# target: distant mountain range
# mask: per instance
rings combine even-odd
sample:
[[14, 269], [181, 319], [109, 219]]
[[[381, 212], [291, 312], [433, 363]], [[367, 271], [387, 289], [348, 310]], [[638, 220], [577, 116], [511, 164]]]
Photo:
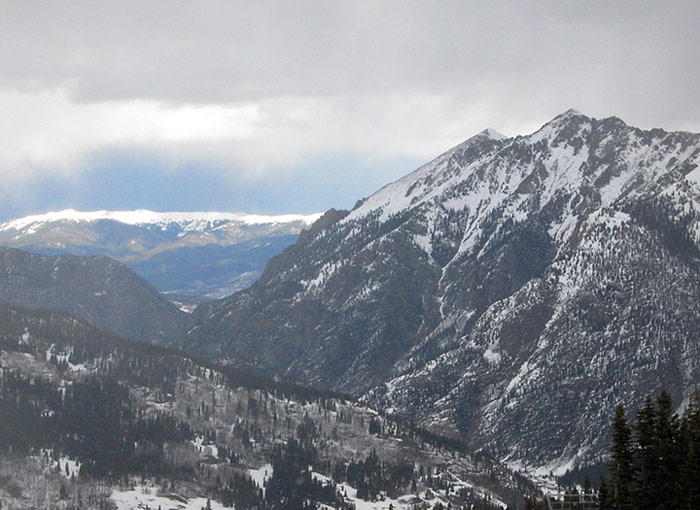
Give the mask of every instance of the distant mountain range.
[[25, 217], [0, 224], [0, 246], [14, 247], [45, 255], [103, 255], [122, 262], [153, 284], [160, 292], [197, 298], [223, 297], [248, 286], [260, 276], [267, 260], [295, 241], [300, 231], [315, 221], [320, 215], [290, 215], [266, 216], [237, 213], [196, 212], [109, 211], [85, 212], [65, 211]]
[[684, 400], [700, 381], [700, 134], [637, 129], [614, 117], [598, 120], [570, 109], [530, 135], [508, 138], [488, 129], [358, 203], [352, 211], [330, 211], [268, 264], [261, 278], [247, 290], [198, 308], [182, 347], [247, 368], [353, 394], [441, 433], [459, 435], [477, 446], [487, 446], [508, 462], [544, 472], [562, 470], [578, 462], [600, 460], [607, 450], [610, 411], [618, 401], [637, 406], [645, 395], [666, 386], [678, 402]]

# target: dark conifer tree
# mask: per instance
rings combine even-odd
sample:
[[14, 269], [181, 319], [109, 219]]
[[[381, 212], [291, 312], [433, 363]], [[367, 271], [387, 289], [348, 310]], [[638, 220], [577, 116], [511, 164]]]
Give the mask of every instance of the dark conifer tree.
[[684, 430], [685, 456], [682, 468], [681, 481], [681, 493], [684, 500], [684, 508], [692, 509], [696, 509], [700, 508], [700, 404], [697, 392], [690, 401], [688, 411], [684, 420]]
[[673, 414], [673, 403], [670, 394], [664, 390], [657, 399], [656, 424], [656, 454], [658, 462], [653, 490], [650, 495], [656, 502], [655, 508], [662, 510], [678, 509], [680, 504], [679, 498], [680, 464], [682, 458], [678, 442], [678, 427], [677, 418]]
[[611, 452], [611, 461], [609, 465], [609, 469], [611, 477], [611, 490], [610, 492], [611, 508], [617, 510], [624, 510], [632, 508], [632, 456], [631, 431], [626, 419], [623, 405], [618, 403], [613, 424], [613, 442]]
[[584, 494], [588, 494], [592, 493], [592, 485], [589, 477], [587, 475], [584, 480], [583, 491]]
[[652, 397], [648, 395], [643, 406], [638, 409], [636, 415], [636, 423], [634, 427], [636, 444], [634, 452], [634, 492], [633, 496], [637, 507], [641, 510], [654, 510], [659, 502], [652, 495], [657, 493], [657, 458], [657, 450], [655, 426], [655, 418], [656, 414]]
[[600, 510], [611, 510], [612, 509], [610, 498], [609, 489], [604, 477], [601, 477], [599, 483], [598, 494], [599, 506]]

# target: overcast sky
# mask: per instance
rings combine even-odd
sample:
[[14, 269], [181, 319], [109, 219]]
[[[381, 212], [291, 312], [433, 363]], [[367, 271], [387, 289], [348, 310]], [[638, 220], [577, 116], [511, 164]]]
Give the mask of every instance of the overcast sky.
[[123, 1], [0, 1], [0, 219], [65, 208], [246, 211], [260, 213], [311, 212], [346, 207], [488, 126], [508, 135], [526, 134], [570, 107], [597, 118], [615, 115], [638, 127], [700, 131], [700, 38], [698, 1], [409, 1]]

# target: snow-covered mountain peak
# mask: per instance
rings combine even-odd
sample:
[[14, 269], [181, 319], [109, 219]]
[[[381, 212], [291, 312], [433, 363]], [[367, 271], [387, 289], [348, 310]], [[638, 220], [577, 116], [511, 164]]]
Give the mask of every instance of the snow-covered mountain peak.
[[540, 128], [532, 134], [522, 137], [533, 143], [543, 140], [546, 140], [557, 145], [563, 141], [568, 139], [580, 132], [584, 132], [590, 129], [591, 124], [595, 119], [589, 117], [574, 109], [571, 109], [558, 115], [546, 123]]
[[583, 113], [578, 110], [574, 108], [570, 108], [558, 116], [560, 117], [571, 116], [585, 116]]
[[576, 212], [568, 208], [560, 213], [569, 215], [583, 213], [585, 203], [592, 207], [609, 205], [620, 198], [652, 186], [658, 177], [668, 172], [669, 165], [678, 165], [681, 161], [689, 173], [696, 159], [698, 136], [687, 133], [667, 133], [662, 130], [644, 131], [629, 126], [616, 116], [598, 120], [571, 109], [559, 115], [530, 135], [507, 138], [490, 129], [484, 130], [397, 181], [386, 186], [365, 200], [342, 221], [346, 223], [363, 218], [370, 218], [381, 223], [408, 211], [431, 210], [439, 203], [444, 210], [465, 211], [483, 216], [496, 208], [506, 207], [512, 210], [510, 217], [524, 219], [528, 197], [536, 199], [538, 206], [530, 212], [540, 211], [555, 203], [557, 209], [561, 210], [561, 200], [573, 200], [573, 195], [578, 195]]
[[599, 120], [570, 109], [531, 134], [501, 140], [481, 132], [359, 203], [354, 210], [308, 232], [272, 262], [255, 286], [202, 310], [202, 320], [184, 339], [185, 348], [233, 360], [244, 360], [257, 368], [352, 393], [443, 432], [457, 433], [510, 459], [537, 467], [584, 458], [596, 461], [605, 450], [610, 407], [624, 395], [626, 405], [636, 405], [645, 394], [666, 385], [679, 395], [700, 382], [700, 306], [700, 135], [637, 129], [614, 117]]
[[509, 137], [501, 133], [496, 130], [491, 128], [487, 128], [479, 133], [479, 134], [498, 141], [507, 139], [511, 137]]
[[346, 222], [378, 213], [380, 221], [384, 221], [398, 213], [414, 207], [444, 190], [452, 183], [466, 178], [476, 165], [463, 166], [464, 161], [476, 162], [491, 158], [494, 150], [507, 146], [512, 139], [492, 129], [485, 129], [400, 179], [384, 187], [366, 199], [342, 221]]

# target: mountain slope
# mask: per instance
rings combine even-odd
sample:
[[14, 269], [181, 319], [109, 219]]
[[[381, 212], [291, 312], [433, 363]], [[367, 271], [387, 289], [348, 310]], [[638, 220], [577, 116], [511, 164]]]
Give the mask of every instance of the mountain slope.
[[357, 204], [351, 213], [332, 211], [269, 264], [260, 280], [251, 288], [199, 310], [198, 323], [187, 335], [183, 346], [272, 373], [282, 373], [311, 384], [351, 392], [394, 412], [415, 415], [421, 424], [460, 434], [479, 445], [488, 444], [512, 462], [543, 468], [562, 466], [573, 459], [597, 459], [605, 449], [606, 411], [617, 397], [631, 405], [664, 384], [679, 398], [700, 380], [698, 329], [700, 281], [698, 261], [700, 234], [700, 135], [639, 130], [614, 117], [597, 121], [570, 109], [531, 135], [505, 139], [488, 129]]
[[[344, 397], [276, 382], [189, 359], [174, 350], [126, 341], [62, 312], [23, 309], [0, 304], [0, 435], [0, 498], [3, 508], [204, 508], [209, 497], [212, 508], [281, 508], [281, 500], [297, 496], [324, 504], [306, 504], [303, 508], [361, 508], [408, 509], [421, 506], [479, 504], [479, 508], [505, 508], [505, 503], [522, 503], [522, 496], [536, 491], [530, 482], [481, 453], [470, 452], [463, 444], [436, 437], [383, 416]], [[287, 504], [286, 508], [299, 508], [303, 505]]]
[[154, 287], [125, 266], [106, 257], [52, 256], [43, 256], [9, 248], [0, 248], [0, 301], [14, 305], [61, 310], [73, 314], [117, 335], [154, 344], [169, 343], [182, 334], [189, 321], [189, 316], [178, 309], [156, 291]]
[[0, 245], [23, 249], [46, 255], [70, 254], [77, 255], [102, 255], [121, 261], [155, 285], [158, 291], [198, 297], [223, 297], [248, 286], [259, 277], [267, 260], [295, 241], [300, 231], [312, 223], [319, 215], [292, 215], [264, 216], [239, 213], [193, 212], [111, 211], [81, 212], [67, 210], [17, 219], [0, 224]]

